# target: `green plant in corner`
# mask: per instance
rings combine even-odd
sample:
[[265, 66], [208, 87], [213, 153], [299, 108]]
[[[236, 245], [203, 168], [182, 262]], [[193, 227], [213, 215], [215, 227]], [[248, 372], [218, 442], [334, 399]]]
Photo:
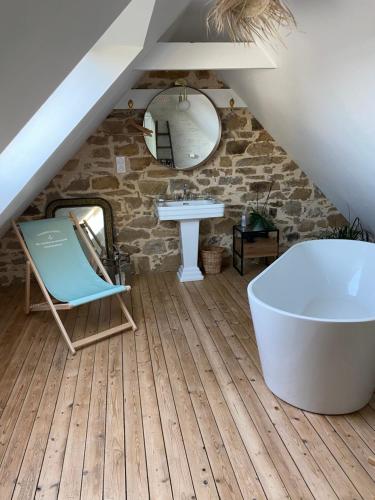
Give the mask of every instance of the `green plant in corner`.
[[364, 229], [360, 220], [357, 216], [353, 221], [338, 227], [331, 228], [323, 233], [320, 237], [320, 239], [341, 239], [352, 240], [369, 241], [369, 233]]

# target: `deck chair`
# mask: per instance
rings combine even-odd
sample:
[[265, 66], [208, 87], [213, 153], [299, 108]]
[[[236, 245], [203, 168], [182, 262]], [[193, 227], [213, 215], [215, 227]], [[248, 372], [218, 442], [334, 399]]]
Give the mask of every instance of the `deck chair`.
[[[93, 248], [90, 241], [75, 215], [71, 213], [69, 217], [63, 217], [30, 221], [17, 223], [13, 220], [13, 227], [27, 258], [26, 269], [26, 285], [25, 312], [51, 310], [60, 331], [70, 350], [73, 354], [78, 349], [130, 328], [135, 332], [136, 326], [120, 294], [130, 290], [131, 286], [114, 285], [100, 259]], [[72, 342], [58, 314], [58, 310], [67, 310], [112, 295], [116, 295], [127, 322], [93, 335], [89, 337]], [[36, 304], [30, 304], [30, 284], [31, 272], [33, 272], [47, 302]], [[88, 261], [75, 232], [74, 225], [77, 230], [88, 251], [104, 279], [98, 275]]]

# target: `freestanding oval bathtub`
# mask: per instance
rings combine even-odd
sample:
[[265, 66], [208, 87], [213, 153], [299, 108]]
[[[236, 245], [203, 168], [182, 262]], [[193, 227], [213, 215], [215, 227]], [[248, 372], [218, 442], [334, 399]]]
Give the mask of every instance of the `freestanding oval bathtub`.
[[296, 244], [251, 282], [248, 287], [249, 300], [260, 356], [263, 373], [266, 383], [273, 393], [290, 404], [308, 411], [326, 414], [341, 414], [356, 411], [368, 403], [375, 388], [375, 244], [345, 240], [316, 240]]

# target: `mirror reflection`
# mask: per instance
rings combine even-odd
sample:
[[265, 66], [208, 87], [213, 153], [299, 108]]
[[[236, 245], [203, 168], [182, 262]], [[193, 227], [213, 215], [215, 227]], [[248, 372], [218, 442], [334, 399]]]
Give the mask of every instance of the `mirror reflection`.
[[163, 164], [172, 168], [181, 169], [191, 169], [201, 164], [211, 156], [218, 146], [221, 135], [221, 123], [215, 107], [210, 99], [200, 91], [190, 87], [176, 86], [160, 93], [153, 98], [145, 112], [143, 126], [153, 131], [152, 136], [146, 136], [145, 141], [150, 153]]
[[80, 207], [58, 207], [55, 212], [55, 217], [64, 216], [69, 216], [69, 212], [73, 212], [77, 217], [81, 226], [84, 230], [89, 238], [93, 246], [100, 257], [103, 258], [107, 257], [105, 232], [104, 213], [102, 207], [98, 206], [84, 206]]

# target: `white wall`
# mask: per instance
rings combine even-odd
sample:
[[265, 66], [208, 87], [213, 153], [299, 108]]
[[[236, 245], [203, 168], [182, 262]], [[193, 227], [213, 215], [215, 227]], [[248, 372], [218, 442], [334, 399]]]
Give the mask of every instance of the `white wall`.
[[10, 141], [80, 60], [127, 5], [130, 0], [34, 0], [30, 1], [2, 0], [0, 16], [0, 152]]
[[168, 30], [164, 34], [161, 38], [161, 41], [190, 42], [206, 42], [208, 34], [211, 41], [227, 41], [228, 38], [226, 34], [218, 35], [213, 29], [208, 33], [206, 22], [206, 16], [212, 5], [215, 0], [191, 0], [186, 10]]
[[371, 0], [290, 0], [288, 4], [295, 15], [299, 30], [286, 38], [287, 48], [280, 48], [277, 53], [278, 69], [222, 72], [221, 76], [247, 103], [251, 111], [300, 166], [346, 216], [350, 207], [352, 217], [359, 215], [368, 228], [375, 230], [375, 2]]

